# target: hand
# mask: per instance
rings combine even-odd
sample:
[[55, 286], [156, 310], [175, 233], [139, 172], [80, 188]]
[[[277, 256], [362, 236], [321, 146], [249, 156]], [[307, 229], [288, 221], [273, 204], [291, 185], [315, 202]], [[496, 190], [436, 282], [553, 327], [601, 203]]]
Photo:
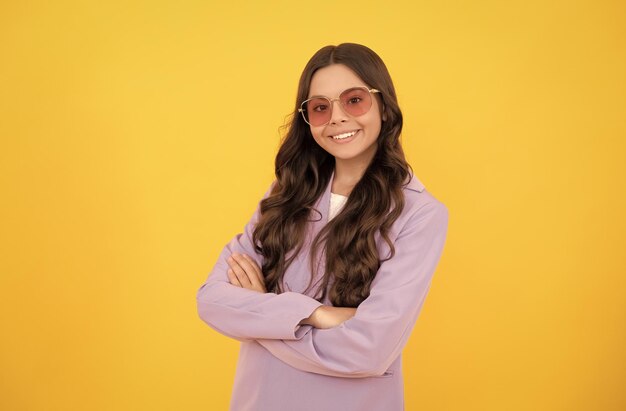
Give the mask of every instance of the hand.
[[266, 289], [264, 279], [261, 268], [258, 265], [255, 260], [245, 254], [234, 253], [226, 260], [230, 267], [227, 272], [228, 277], [231, 284], [237, 286], [266, 294]]
[[307, 319], [301, 321], [300, 324], [306, 324], [311, 325], [316, 328], [325, 329], [337, 327], [355, 315], [357, 309], [349, 307], [338, 307], [322, 305], [315, 310]]

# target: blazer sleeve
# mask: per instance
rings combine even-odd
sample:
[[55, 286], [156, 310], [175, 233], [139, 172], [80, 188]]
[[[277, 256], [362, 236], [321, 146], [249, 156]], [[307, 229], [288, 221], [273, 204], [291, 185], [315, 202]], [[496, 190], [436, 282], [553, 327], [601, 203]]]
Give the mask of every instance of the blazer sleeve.
[[300, 370], [337, 377], [358, 378], [382, 375], [399, 355], [407, 341], [416, 321], [430, 286], [432, 277], [442, 253], [447, 233], [448, 211], [443, 203], [436, 201], [420, 207], [403, 227], [394, 243], [396, 253], [392, 258], [382, 263], [370, 289], [370, 294], [358, 307], [354, 316], [337, 327], [329, 329], [314, 328], [300, 339], [294, 341], [258, 339], [259, 343], [280, 360]]
[[[256, 252], [252, 242], [252, 233], [260, 215], [260, 201], [251, 219], [245, 226], [243, 232], [238, 234], [224, 247], [207, 279], [197, 292], [196, 298], [199, 317], [212, 328], [222, 334], [240, 341], [259, 339], [270, 339], [293, 340], [300, 338], [313, 328], [309, 325], [297, 325], [301, 320], [307, 318], [322, 304], [315, 299], [296, 292], [272, 293], [260, 293], [230, 284], [227, 274], [228, 266], [227, 259], [234, 251], [251, 256], [262, 267], [262, 256]], [[262, 198], [269, 197], [273, 183]]]

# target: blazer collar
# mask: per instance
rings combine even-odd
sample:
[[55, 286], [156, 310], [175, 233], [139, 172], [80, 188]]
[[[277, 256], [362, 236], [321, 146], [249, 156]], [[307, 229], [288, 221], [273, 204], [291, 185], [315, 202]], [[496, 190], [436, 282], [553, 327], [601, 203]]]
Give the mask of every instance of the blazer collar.
[[415, 175], [411, 174], [410, 173], [409, 178], [410, 180], [408, 184], [405, 188], [413, 190], [413, 191], [422, 192], [425, 190], [425, 186], [423, 184]]
[[[333, 170], [330, 178], [326, 188], [324, 192], [314, 207], [321, 213], [321, 221], [323, 225], [328, 221], [330, 202], [330, 197], [332, 184], [334, 177], [334, 170]], [[421, 181], [413, 174], [409, 174], [408, 179], [408, 184], [403, 188], [422, 193], [425, 189], [425, 187]]]

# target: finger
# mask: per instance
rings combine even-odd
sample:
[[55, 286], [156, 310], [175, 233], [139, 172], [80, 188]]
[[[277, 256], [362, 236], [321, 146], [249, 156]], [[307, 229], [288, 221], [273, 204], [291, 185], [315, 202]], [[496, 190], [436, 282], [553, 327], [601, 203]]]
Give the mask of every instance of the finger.
[[244, 256], [250, 263], [254, 268], [255, 269], [255, 273], [259, 281], [260, 288], [263, 292], [267, 292], [265, 284], [265, 276], [264, 276], [261, 268], [253, 258], [246, 254], [244, 254]]
[[249, 277], [244, 270], [232, 256], [228, 258], [229, 265], [239, 281], [242, 287], [249, 288], [251, 284]]
[[227, 275], [231, 284], [240, 287], [242, 287], [241, 284], [234, 273], [232, 269], [229, 268], [227, 271]]
[[251, 262], [249, 259], [250, 257], [246, 258], [245, 255], [233, 254], [233, 257], [235, 260], [244, 271], [247, 275], [250, 282], [253, 287], [259, 289], [263, 288], [263, 284], [260, 279], [257, 270], [256, 263]]
[[262, 273], [262, 271], [257, 262], [250, 256], [246, 254], [243, 254], [243, 256], [249, 263], [253, 269], [256, 276], [262, 284], [263, 282], [264, 284], [264, 277]]

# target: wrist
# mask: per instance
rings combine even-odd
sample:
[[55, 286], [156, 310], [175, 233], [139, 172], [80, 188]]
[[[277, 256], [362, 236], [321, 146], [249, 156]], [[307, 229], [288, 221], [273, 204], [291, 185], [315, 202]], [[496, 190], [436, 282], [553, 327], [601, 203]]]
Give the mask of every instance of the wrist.
[[314, 327], [319, 327], [319, 317], [324, 313], [322, 312], [326, 310], [327, 306], [323, 305], [321, 305], [315, 309], [311, 314], [310, 316], [300, 321], [299, 325], [310, 325]]

